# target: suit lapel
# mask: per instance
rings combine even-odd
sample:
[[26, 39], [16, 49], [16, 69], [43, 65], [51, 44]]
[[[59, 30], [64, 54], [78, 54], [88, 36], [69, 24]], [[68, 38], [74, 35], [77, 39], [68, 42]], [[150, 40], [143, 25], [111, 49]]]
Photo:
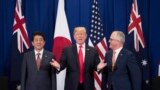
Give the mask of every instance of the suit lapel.
[[47, 59], [48, 55], [45, 49], [43, 52], [43, 53], [41, 61], [40, 68], [41, 70], [41, 68], [45, 62], [49, 62], [45, 60], [49, 60]]
[[73, 54], [74, 59], [72, 60], [76, 60], [76, 64], [78, 65], [75, 65], [79, 67], [78, 59], [79, 60], [78, 58], [77, 47], [76, 44], [75, 46], [74, 44], [72, 48]]
[[43, 61], [44, 63], [46, 59], [44, 58], [47, 57], [46, 51], [44, 49], [43, 54], [41, 59], [40, 68], [38, 69], [41, 69], [41, 66], [43, 65]]
[[110, 66], [112, 66], [112, 61], [113, 51], [111, 51], [108, 56], [107, 60], [108, 66], [112, 67]]
[[36, 59], [35, 56], [36, 58], [34, 50], [30, 53], [31, 59], [31, 63], [30, 63], [34, 68], [36, 71], [37, 69]]
[[[85, 55], [84, 60], [85, 58], [84, 62], [85, 68], [87, 68], [88, 62], [88, 60], [91, 60], [89, 58], [91, 54], [90, 53], [90, 48], [86, 45], [85, 51]], [[86, 70], [88, 69], [83, 69]]]
[[117, 57], [116, 63], [114, 64], [118, 65], [119, 63], [119, 61], [120, 63], [122, 59], [123, 61], [123, 57], [124, 53], [122, 52], [124, 52], [123, 48], [122, 48], [118, 56]]

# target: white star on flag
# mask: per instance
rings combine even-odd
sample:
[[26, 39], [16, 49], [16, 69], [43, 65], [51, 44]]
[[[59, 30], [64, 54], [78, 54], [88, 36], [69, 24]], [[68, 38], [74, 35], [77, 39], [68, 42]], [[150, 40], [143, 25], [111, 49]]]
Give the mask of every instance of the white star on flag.
[[146, 59], [142, 60], [142, 66], [146, 66], [148, 64], [146, 60], [144, 60]]

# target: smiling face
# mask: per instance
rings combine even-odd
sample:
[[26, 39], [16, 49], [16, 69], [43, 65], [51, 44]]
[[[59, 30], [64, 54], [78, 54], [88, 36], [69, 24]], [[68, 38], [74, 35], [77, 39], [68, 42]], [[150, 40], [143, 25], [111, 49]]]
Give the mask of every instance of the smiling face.
[[74, 38], [77, 44], [81, 45], [85, 43], [87, 36], [86, 31], [84, 27], [76, 27], [74, 30]]
[[45, 44], [44, 38], [43, 37], [39, 35], [35, 35], [33, 39], [32, 44], [33, 45], [35, 50], [38, 51], [42, 50]]

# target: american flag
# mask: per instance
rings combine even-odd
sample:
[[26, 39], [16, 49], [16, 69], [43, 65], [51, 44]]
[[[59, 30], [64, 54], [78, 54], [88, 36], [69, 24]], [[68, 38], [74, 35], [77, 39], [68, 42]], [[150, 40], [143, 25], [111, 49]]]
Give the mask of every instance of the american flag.
[[[145, 43], [145, 39], [143, 34], [142, 25], [141, 17], [139, 13], [138, 12], [138, 7], [137, 0], [133, 0], [131, 12], [130, 17], [130, 22], [128, 28], [128, 34], [130, 38], [132, 38], [133, 38], [132, 35], [133, 34], [134, 36], [134, 37], [133, 41], [134, 40], [133, 44], [132, 42], [130, 46], [129, 44], [131, 51], [135, 52], [136, 56], [137, 59], [139, 64], [140, 64], [142, 71], [142, 90], [150, 90], [150, 74], [149, 59], [146, 46]], [[135, 32], [133, 33], [131, 32]]]
[[[93, 0], [91, 16], [91, 28], [89, 38], [89, 45], [94, 46], [98, 52], [99, 54], [100, 59], [103, 60], [104, 60], [105, 54], [108, 49], [105, 36], [104, 33], [103, 25], [102, 22], [100, 14], [100, 9], [98, 5], [98, 0]], [[101, 82], [102, 82], [101, 78], [101, 74], [99, 75], [95, 72], [94, 76], [95, 78], [95, 89], [97, 90], [101, 90]]]
[[23, 14], [22, 16], [21, 4], [21, 0], [17, 0], [16, 2], [15, 13], [14, 21], [13, 30], [13, 35], [17, 33], [17, 46], [20, 53], [23, 53], [24, 50], [23, 45], [28, 49], [29, 49], [29, 43], [28, 34], [26, 28], [25, 20]]

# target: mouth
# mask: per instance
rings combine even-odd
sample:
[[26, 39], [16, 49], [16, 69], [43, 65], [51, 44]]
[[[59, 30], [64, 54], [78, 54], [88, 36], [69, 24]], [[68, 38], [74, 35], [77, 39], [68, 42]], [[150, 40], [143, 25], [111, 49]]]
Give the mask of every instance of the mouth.
[[84, 39], [79, 39], [77, 40], [82, 41]]

